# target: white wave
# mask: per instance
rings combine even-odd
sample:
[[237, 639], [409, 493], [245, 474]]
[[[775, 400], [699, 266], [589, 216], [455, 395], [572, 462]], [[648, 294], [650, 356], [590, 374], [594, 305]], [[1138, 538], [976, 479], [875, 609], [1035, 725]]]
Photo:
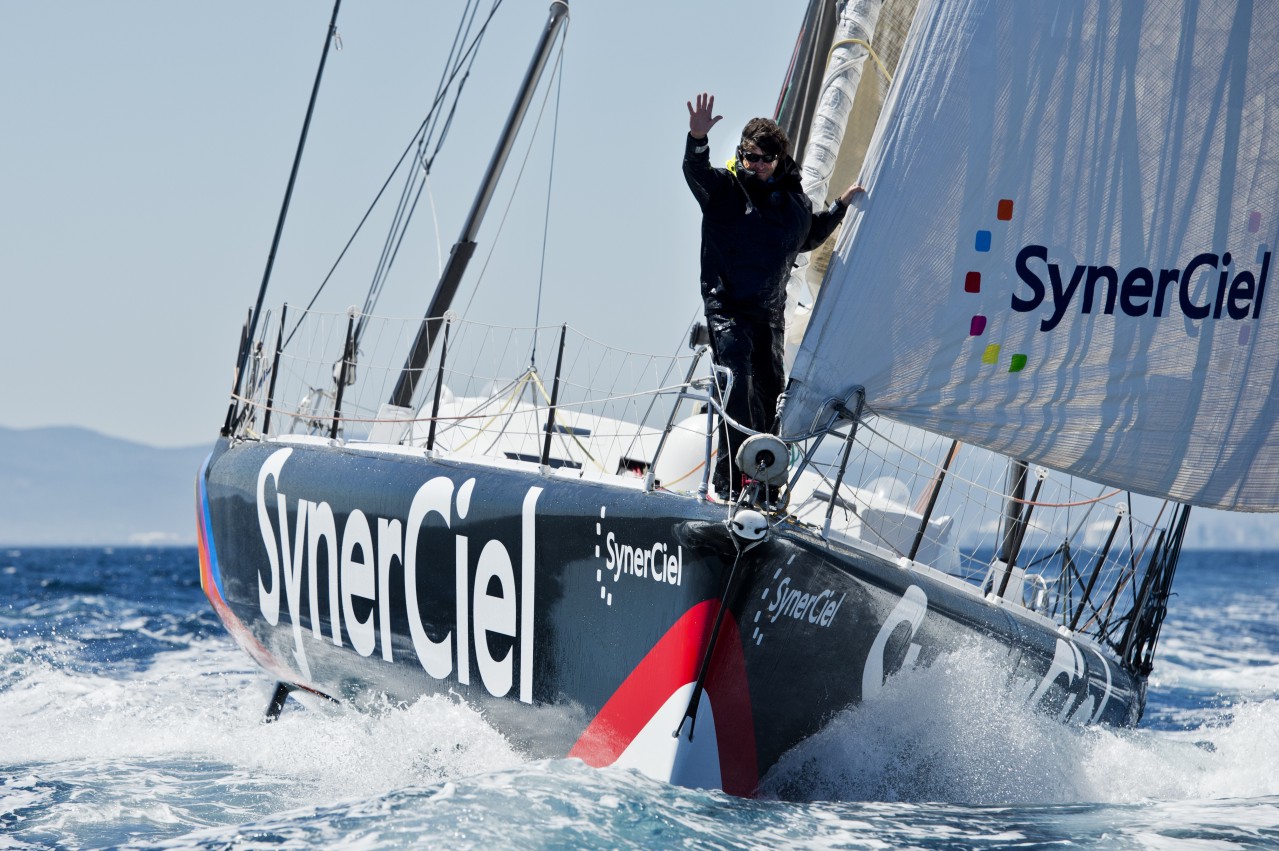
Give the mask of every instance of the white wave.
[[1204, 691], [1214, 694], [1262, 699], [1279, 697], [1279, 655], [1275, 653], [1273, 624], [1279, 621], [1279, 600], [1257, 595], [1241, 600], [1236, 598], [1221, 607], [1191, 607], [1168, 620], [1150, 680], [1152, 688], [1180, 688]]
[[1279, 701], [1244, 703], [1190, 731], [1174, 733], [1065, 725], [1036, 712], [1006, 692], [998, 663], [987, 650], [972, 647], [941, 658], [929, 668], [905, 672], [890, 679], [880, 699], [840, 713], [820, 733], [790, 751], [765, 781], [769, 794], [809, 800], [882, 801], [948, 801], [975, 804], [1115, 803], [1279, 795]]
[[[520, 765], [525, 761], [480, 714], [449, 697], [425, 698], [406, 708], [372, 702], [361, 710], [324, 705], [289, 709], [272, 725], [261, 721], [274, 684], [247, 666], [247, 659], [223, 636], [157, 655], [146, 670], [86, 673], [49, 659], [75, 655], [50, 648], [31, 656], [0, 692], [0, 717], [5, 718], [0, 776], [0, 808], [38, 809], [37, 823], [25, 826], [36, 833], [73, 834], [89, 845], [99, 829], [102, 843], [114, 844], [128, 825], [190, 828], [250, 820], [307, 801], [320, 804]], [[77, 789], [76, 794], [48, 799], [49, 784]]]

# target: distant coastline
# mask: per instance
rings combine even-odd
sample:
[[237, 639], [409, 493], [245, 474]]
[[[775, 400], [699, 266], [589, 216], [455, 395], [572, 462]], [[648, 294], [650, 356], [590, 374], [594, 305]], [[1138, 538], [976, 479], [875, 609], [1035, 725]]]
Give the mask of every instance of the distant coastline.
[[211, 445], [180, 448], [157, 448], [111, 437], [80, 427], [17, 429], [0, 427], [0, 547], [117, 546], [150, 545], [195, 546], [196, 540], [194, 513], [194, 481]]
[[[115, 438], [79, 427], [17, 429], [0, 426], [0, 549], [107, 547], [195, 547], [194, 481], [212, 444], [180, 448], [158, 448]], [[1184, 545], [1186, 549], [1228, 551], [1279, 551], [1279, 514], [1250, 514], [1194, 509]]]

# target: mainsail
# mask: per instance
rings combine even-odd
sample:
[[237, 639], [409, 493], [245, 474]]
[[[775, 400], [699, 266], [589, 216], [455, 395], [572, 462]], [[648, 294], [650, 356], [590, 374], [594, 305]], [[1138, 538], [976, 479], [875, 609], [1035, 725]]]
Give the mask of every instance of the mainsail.
[[805, 434], [863, 387], [867, 407], [877, 414], [1112, 486], [1198, 505], [1248, 511], [1279, 510], [1279, 295], [1269, 292], [1279, 208], [1279, 6], [1242, 0], [1191, 0], [1150, 4], [1087, 2], [1004, 3], [997, 0], [925, 0], [861, 175], [868, 192], [851, 212], [793, 370], [782, 414], [782, 435]]

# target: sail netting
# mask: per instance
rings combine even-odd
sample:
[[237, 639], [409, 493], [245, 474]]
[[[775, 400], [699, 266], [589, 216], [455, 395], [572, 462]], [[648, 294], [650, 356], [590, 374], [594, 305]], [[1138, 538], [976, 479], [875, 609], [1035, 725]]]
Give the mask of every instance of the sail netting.
[[807, 434], [860, 387], [872, 412], [1028, 461], [1125, 489], [1201, 505], [1242, 510], [1279, 510], [1279, 395], [1274, 392], [1279, 349], [1279, 297], [1269, 291], [1279, 204], [1279, 6], [1232, 0], [1130, 4], [1091, 2], [1002, 3], [991, 0], [923, 1], [862, 173], [868, 192], [851, 211], [796, 362], [783, 411], [782, 434]]

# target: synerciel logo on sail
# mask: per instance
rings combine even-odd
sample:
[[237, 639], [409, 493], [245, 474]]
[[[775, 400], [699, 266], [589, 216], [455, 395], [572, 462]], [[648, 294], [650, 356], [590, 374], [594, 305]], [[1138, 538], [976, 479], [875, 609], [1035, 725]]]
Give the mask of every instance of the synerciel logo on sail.
[[[1010, 306], [1014, 312], [1027, 313], [1046, 308], [1048, 314], [1040, 319], [1039, 330], [1045, 333], [1056, 329], [1073, 307], [1081, 314], [1120, 315], [1133, 318], [1162, 318], [1179, 313], [1189, 320], [1227, 320], [1239, 322], [1260, 319], [1273, 254], [1264, 242], [1255, 247], [1255, 270], [1241, 267], [1230, 251], [1197, 253], [1182, 266], [1154, 269], [1139, 265], [1126, 269], [1106, 264], [1065, 264], [1054, 261], [1048, 246], [1034, 243], [1023, 246], [1013, 262], [1020, 285], [1011, 293]], [[991, 229], [978, 229], [972, 245], [977, 254], [991, 253], [996, 240]], [[971, 269], [964, 274], [964, 293], [976, 294], [982, 292], [982, 272]], [[1014, 205], [1013, 199], [999, 199], [995, 218], [1003, 223], [1012, 220]], [[969, 336], [982, 336], [987, 328], [987, 316], [977, 313], [970, 319]], [[1001, 346], [993, 343], [983, 351], [982, 363], [998, 363]], [[1248, 234], [1259, 234], [1263, 217], [1254, 210], [1247, 219]], [[1027, 365], [1025, 354], [1012, 354], [1008, 371], [1017, 373]], [[1250, 338], [1250, 324], [1241, 326], [1239, 344], [1246, 344]]]

